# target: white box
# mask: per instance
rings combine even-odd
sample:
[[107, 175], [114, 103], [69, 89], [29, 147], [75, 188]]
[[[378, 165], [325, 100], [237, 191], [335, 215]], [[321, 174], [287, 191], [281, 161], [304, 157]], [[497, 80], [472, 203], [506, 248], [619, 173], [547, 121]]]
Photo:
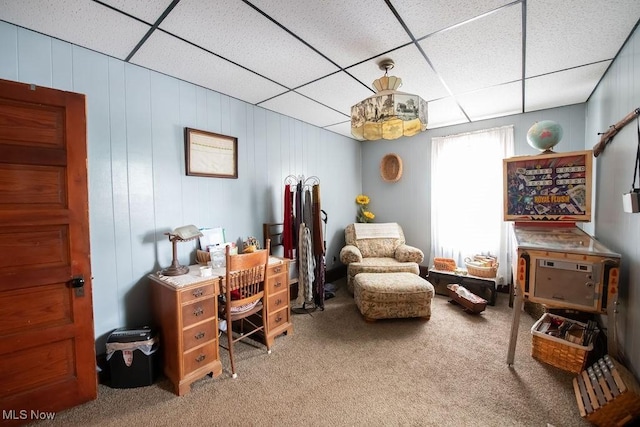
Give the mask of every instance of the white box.
[[631, 192], [623, 195], [623, 208], [624, 212], [629, 213], [636, 213], [640, 212], [640, 205], [639, 201], [640, 197], [639, 189], [635, 189]]

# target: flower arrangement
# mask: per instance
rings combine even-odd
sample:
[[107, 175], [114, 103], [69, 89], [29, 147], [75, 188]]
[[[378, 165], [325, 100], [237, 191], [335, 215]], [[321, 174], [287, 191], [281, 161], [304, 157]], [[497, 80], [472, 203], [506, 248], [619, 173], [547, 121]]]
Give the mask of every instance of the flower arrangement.
[[360, 223], [368, 223], [372, 221], [376, 217], [372, 212], [368, 210], [368, 205], [370, 201], [369, 197], [363, 194], [361, 194], [356, 197], [356, 202], [359, 207], [357, 217], [357, 221]]

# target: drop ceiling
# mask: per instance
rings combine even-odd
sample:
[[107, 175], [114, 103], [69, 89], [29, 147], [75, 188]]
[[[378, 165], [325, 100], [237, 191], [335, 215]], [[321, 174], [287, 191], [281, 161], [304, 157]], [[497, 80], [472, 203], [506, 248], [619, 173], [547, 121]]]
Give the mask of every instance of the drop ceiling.
[[402, 78], [401, 91], [418, 94], [428, 102], [429, 128], [433, 128], [585, 102], [640, 19], [640, 0], [346, 0], [47, 0], [0, 0], [1, 20], [154, 70], [350, 137], [350, 106], [373, 94], [371, 83], [385, 73], [379, 67], [380, 60], [392, 59], [396, 66], [388, 73]]

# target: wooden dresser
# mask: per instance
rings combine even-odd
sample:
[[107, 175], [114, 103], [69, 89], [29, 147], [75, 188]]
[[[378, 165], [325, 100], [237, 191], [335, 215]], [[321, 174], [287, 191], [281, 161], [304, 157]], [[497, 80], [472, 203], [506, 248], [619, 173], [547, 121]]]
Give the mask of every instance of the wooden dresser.
[[267, 296], [268, 294], [266, 309], [266, 343], [271, 346], [276, 336], [286, 333], [286, 334], [293, 333], [293, 326], [291, 322], [289, 275], [288, 271], [289, 263], [289, 259], [285, 258], [278, 258], [271, 256], [267, 271]]
[[162, 352], [164, 372], [173, 385], [176, 395], [183, 395], [189, 392], [191, 384], [207, 374], [216, 377], [221, 374], [222, 369], [219, 357], [217, 300], [220, 278], [215, 276], [209, 277], [199, 277], [199, 266], [191, 266], [188, 275], [161, 278], [154, 274], [149, 275], [151, 282], [151, 293], [154, 322], [160, 330], [160, 344]]

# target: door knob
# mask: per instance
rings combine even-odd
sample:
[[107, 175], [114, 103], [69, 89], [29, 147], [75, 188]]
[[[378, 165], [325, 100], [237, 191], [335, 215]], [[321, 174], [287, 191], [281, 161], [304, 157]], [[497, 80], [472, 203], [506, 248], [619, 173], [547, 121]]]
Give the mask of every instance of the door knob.
[[74, 290], [75, 294], [76, 297], [80, 297], [84, 296], [84, 289], [85, 281], [83, 277], [81, 276], [80, 276], [72, 278], [69, 282], [70, 286], [75, 289]]

